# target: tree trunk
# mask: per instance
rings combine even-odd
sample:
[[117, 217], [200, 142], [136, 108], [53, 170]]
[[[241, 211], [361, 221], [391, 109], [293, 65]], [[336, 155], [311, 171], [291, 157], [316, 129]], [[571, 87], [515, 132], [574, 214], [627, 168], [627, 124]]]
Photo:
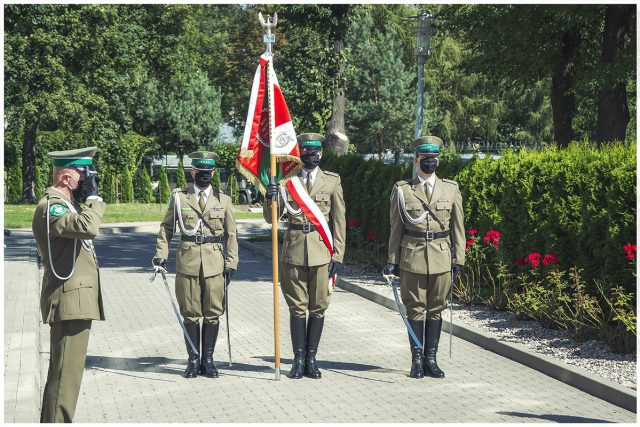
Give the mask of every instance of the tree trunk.
[[24, 203], [36, 203], [35, 188], [35, 151], [36, 143], [37, 121], [34, 120], [26, 123], [23, 140], [22, 157], [22, 180], [23, 184], [22, 201]]
[[[340, 61], [339, 67], [335, 76], [335, 78], [338, 83], [334, 97], [332, 114], [326, 125], [325, 131], [326, 135], [324, 146], [327, 150], [339, 156], [347, 154], [349, 141], [345, 129], [345, 122], [344, 118], [345, 112], [345, 94], [344, 85], [342, 81], [342, 76], [345, 70], [345, 65], [344, 61]], [[345, 47], [345, 42], [344, 35], [337, 38], [334, 42], [334, 54], [339, 58]]]
[[552, 79], [552, 86], [551, 101], [553, 113], [554, 137], [559, 146], [564, 147], [573, 139], [572, 126], [573, 119], [575, 112], [575, 98], [573, 90], [574, 86], [575, 68], [574, 60], [580, 40], [578, 27], [574, 26], [564, 34], [563, 39], [562, 56], [560, 61], [554, 71]]
[[611, 78], [604, 82], [599, 95], [596, 131], [596, 141], [603, 142], [625, 139], [626, 131], [630, 118], [626, 90], [627, 80], [622, 76], [615, 76], [616, 63], [621, 55], [627, 48], [629, 44], [629, 34], [631, 23], [631, 17], [635, 10], [635, 5], [608, 5], [606, 9], [602, 46], [602, 70]]

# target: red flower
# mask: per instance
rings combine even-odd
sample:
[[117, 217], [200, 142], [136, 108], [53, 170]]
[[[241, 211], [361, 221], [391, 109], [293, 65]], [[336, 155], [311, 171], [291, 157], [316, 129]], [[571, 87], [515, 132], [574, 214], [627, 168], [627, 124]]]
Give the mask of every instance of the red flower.
[[495, 230], [489, 230], [484, 237], [483, 240], [485, 243], [493, 245], [496, 249], [499, 247], [500, 240], [501, 236], [501, 233]]
[[469, 232], [469, 236], [473, 236], [477, 234], [478, 231], [475, 229], [471, 229]]
[[629, 243], [627, 243], [627, 244], [623, 246], [623, 249], [626, 254], [626, 259], [632, 261], [630, 260], [634, 260], [637, 252], [637, 248], [636, 245], [633, 245]]
[[359, 223], [358, 220], [352, 219], [347, 222], [347, 227], [351, 228], [356, 227], [360, 224]]
[[369, 230], [367, 237], [367, 240], [371, 241], [375, 241], [379, 239], [380, 235], [380, 232], [377, 232], [373, 230]]
[[534, 259], [535, 260], [530, 260], [530, 264], [531, 264], [533, 268], [538, 268], [540, 263], [539, 261]]
[[527, 258], [517, 258], [515, 262], [515, 265], [523, 265], [527, 263]]
[[546, 266], [547, 265], [551, 264], [555, 265], [559, 264], [559, 261], [556, 254], [545, 254], [543, 260], [542, 259], [542, 264]]
[[535, 253], [531, 253], [526, 257], [526, 261], [528, 262], [535, 261], [533, 260], [538, 261], [541, 259], [542, 259], [542, 255], [539, 253], [533, 252]]
[[471, 245], [475, 243], [475, 240], [471, 239], [466, 241], [466, 245], [465, 250], [467, 250]]

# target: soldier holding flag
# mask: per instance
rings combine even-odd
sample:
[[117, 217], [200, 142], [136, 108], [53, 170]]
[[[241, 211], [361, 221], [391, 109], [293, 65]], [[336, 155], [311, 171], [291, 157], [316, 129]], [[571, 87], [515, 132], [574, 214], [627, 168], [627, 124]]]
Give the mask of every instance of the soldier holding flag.
[[272, 223], [271, 204], [280, 192], [279, 207], [279, 218], [286, 211], [289, 223], [284, 239], [281, 268], [282, 274], [282, 290], [290, 311], [290, 328], [294, 357], [290, 377], [295, 379], [305, 376], [316, 379], [322, 378], [317, 366], [316, 357], [324, 323], [324, 313], [328, 307], [336, 275], [343, 260], [346, 234], [345, 207], [339, 174], [321, 170], [318, 165], [322, 156], [323, 135], [308, 132], [297, 137], [304, 168], [284, 185], [270, 184], [267, 188], [263, 212], [266, 221]]

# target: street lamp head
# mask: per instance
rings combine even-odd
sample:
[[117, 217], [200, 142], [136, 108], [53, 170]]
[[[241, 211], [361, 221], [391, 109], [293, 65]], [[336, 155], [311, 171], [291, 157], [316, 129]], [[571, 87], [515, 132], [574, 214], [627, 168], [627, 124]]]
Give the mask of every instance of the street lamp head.
[[432, 53], [429, 48], [430, 43], [430, 39], [434, 31], [433, 24], [437, 19], [428, 11], [423, 11], [412, 17], [402, 18], [402, 20], [407, 21], [415, 22], [416, 26], [416, 47], [415, 52], [419, 59], [423, 60]]

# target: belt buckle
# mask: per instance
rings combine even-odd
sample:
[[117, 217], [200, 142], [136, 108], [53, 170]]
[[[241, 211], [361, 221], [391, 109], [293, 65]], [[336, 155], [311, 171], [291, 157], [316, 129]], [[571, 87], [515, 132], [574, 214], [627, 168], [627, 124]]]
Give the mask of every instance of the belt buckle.
[[434, 238], [434, 232], [432, 231], [427, 231], [426, 234], [426, 240], [429, 241], [433, 240]]
[[200, 244], [202, 244], [204, 241], [204, 236], [202, 235], [196, 235], [195, 238], [195, 243]]
[[311, 223], [306, 222], [302, 224], [302, 229], [303, 233], [308, 234], [310, 231], [311, 233]]

